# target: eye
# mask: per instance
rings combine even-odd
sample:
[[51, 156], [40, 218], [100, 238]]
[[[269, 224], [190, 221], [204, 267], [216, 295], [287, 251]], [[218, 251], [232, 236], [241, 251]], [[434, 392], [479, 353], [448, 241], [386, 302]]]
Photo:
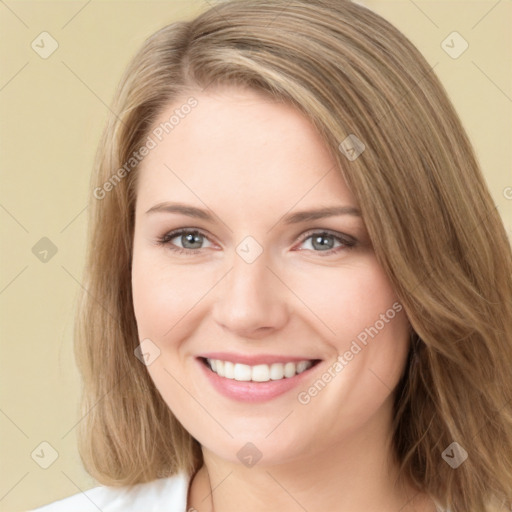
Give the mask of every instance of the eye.
[[[200, 247], [205, 241], [209, 242], [207, 237], [200, 231], [196, 229], [180, 229], [166, 234], [157, 240], [157, 244], [165, 246], [169, 249], [177, 253], [186, 253], [191, 254], [198, 253], [198, 250], [206, 247]], [[182, 245], [176, 245], [176, 242], [180, 244]]]
[[323, 230], [321, 231], [310, 231], [301, 237], [301, 246], [303, 243], [306, 247], [305, 249], [315, 252], [322, 253], [321, 256], [327, 255], [331, 255], [338, 252], [352, 248], [357, 244], [357, 240], [351, 236], [341, 233], [333, 233]]
[[[315, 252], [322, 256], [332, 255], [341, 251], [350, 249], [357, 245], [357, 240], [351, 236], [341, 233], [334, 233], [324, 230], [310, 231], [300, 237], [300, 245], [305, 245], [306, 247], [298, 250], [306, 250]], [[207, 236], [199, 230], [191, 228], [187, 229], [182, 228], [168, 233], [156, 240], [157, 244], [161, 245], [178, 254], [183, 254], [194, 255], [199, 253], [201, 249], [213, 247]], [[209, 245], [203, 246], [206, 241]]]

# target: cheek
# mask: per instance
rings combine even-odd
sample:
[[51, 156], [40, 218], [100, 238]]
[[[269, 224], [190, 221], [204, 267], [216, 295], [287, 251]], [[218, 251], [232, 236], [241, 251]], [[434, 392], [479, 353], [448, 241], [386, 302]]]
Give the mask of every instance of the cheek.
[[158, 348], [158, 355], [146, 369], [164, 400], [177, 417], [184, 418], [190, 413], [192, 417], [204, 415], [204, 411], [195, 410], [195, 403], [190, 401], [190, 393], [196, 396], [198, 392], [193, 381], [188, 381], [185, 387], [179, 383], [185, 382], [184, 376], [192, 369], [188, 365], [194, 364], [187, 357], [187, 347], [182, 342], [192, 336], [199, 309], [197, 305], [208, 289], [207, 283], [198, 273], [177, 265], [171, 267], [165, 257], [164, 252], [150, 248], [146, 249], [135, 246], [132, 265], [132, 293], [139, 340], [150, 339]]
[[395, 388], [403, 371], [409, 346], [409, 322], [387, 277], [373, 255], [353, 265], [335, 269], [320, 268], [295, 281], [297, 294], [308, 298], [307, 306], [319, 320], [314, 323], [316, 331], [325, 333], [325, 340], [331, 347], [329, 359], [331, 363], [328, 369], [331, 373], [320, 377], [327, 384], [328, 391], [319, 393], [320, 397], [313, 400], [322, 407], [337, 409], [340, 402], [344, 402], [343, 413], [359, 420], [360, 416], [376, 410]]
[[379, 331], [396, 330], [395, 334], [407, 332], [407, 321], [404, 314], [399, 315], [397, 310], [402, 310], [390, 282], [372, 253], [360, 258], [356, 263], [337, 268], [319, 267], [311, 271], [294, 273], [292, 286], [297, 295], [304, 298], [305, 304], [317, 320], [316, 325], [337, 348], [344, 349], [347, 343], [358, 337], [364, 341], [365, 336], [370, 337], [367, 330], [376, 325]]
[[158, 342], [163, 341], [172, 329], [180, 328], [187, 323], [181, 320], [192, 313], [194, 308], [212, 285], [205, 280], [205, 276], [179, 265], [170, 266], [166, 261], [161, 252], [153, 248], [149, 250], [135, 249], [132, 268], [132, 287], [134, 310], [140, 338], [151, 338]]

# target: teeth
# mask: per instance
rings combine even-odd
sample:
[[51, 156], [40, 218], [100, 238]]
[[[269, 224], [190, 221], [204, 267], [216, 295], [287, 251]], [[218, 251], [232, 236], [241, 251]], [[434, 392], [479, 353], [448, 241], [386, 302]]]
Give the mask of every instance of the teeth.
[[224, 377], [230, 379], [234, 379], [234, 365], [232, 362], [226, 361], [224, 363]]
[[[251, 367], [246, 365], [240, 364], [235, 364], [234, 367], [234, 371], [233, 376], [234, 380], [241, 381], [250, 381], [252, 377], [252, 371]], [[229, 375], [225, 376], [229, 378]]]
[[284, 376], [284, 368], [282, 364], [280, 363], [275, 363], [270, 366], [270, 379], [273, 380], [279, 380], [283, 378]]
[[302, 361], [297, 364], [297, 373], [301, 373], [307, 369], [308, 369], [308, 362], [306, 361]]
[[296, 366], [295, 364], [290, 362], [291, 363], [286, 363], [284, 366], [284, 376], [288, 378], [293, 377], [296, 373]]
[[305, 360], [297, 363], [289, 362], [284, 364], [280, 363], [274, 363], [270, 365], [263, 364], [252, 366], [220, 360], [206, 359], [209, 365], [211, 370], [221, 376], [232, 380], [243, 381], [266, 382], [272, 380], [280, 380], [284, 378], [290, 378], [307, 370], [313, 365], [313, 361]]

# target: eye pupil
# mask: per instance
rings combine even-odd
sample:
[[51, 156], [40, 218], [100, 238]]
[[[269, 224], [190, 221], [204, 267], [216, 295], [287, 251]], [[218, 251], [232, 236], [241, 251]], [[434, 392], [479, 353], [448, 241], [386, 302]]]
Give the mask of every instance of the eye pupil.
[[[200, 248], [202, 241], [202, 235], [196, 232], [192, 233], [189, 233], [185, 235], [182, 235], [182, 241], [183, 247], [191, 249]], [[190, 243], [194, 246], [190, 247], [189, 248], [186, 244]]]
[[327, 234], [323, 234], [325, 235], [321, 235], [313, 237], [312, 244], [315, 249], [319, 249], [323, 250], [332, 248], [333, 244], [332, 236]]

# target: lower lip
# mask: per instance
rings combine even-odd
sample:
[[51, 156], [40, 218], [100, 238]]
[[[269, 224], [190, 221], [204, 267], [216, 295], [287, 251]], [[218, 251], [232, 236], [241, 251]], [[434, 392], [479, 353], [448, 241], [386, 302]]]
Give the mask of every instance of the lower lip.
[[203, 360], [197, 360], [205, 375], [215, 389], [222, 395], [235, 400], [246, 402], [262, 402], [270, 400], [287, 392], [302, 383], [302, 382], [319, 363], [301, 373], [289, 378], [285, 378], [278, 380], [271, 380], [266, 382], [238, 381], [221, 377], [204, 364]]

